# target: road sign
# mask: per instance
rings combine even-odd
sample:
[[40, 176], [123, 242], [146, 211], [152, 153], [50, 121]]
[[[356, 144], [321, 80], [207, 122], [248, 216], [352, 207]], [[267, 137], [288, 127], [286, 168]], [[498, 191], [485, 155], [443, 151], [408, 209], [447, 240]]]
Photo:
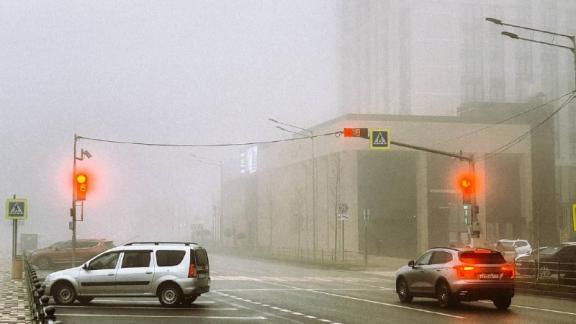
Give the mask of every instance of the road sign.
[[5, 218], [11, 220], [23, 220], [27, 219], [28, 214], [27, 203], [27, 199], [7, 199], [5, 205]]
[[390, 130], [388, 129], [381, 128], [378, 128], [374, 129], [370, 129], [369, 133], [370, 137], [369, 136], [370, 144], [370, 149], [375, 149], [380, 150], [389, 149], [390, 145]]

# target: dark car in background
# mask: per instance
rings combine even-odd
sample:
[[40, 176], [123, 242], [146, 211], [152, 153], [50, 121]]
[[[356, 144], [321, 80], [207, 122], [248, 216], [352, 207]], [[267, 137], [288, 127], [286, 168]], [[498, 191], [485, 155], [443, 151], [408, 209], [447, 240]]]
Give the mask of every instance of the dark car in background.
[[568, 242], [557, 245], [549, 246], [536, 251], [529, 255], [516, 258], [516, 268], [518, 273], [524, 275], [533, 275], [542, 278], [551, 277], [557, 275], [559, 281], [570, 283], [576, 283], [576, 242]]
[[[70, 266], [72, 262], [72, 240], [57, 242], [45, 248], [34, 250], [29, 256], [30, 263], [36, 266], [40, 269], [51, 269]], [[114, 245], [112, 241], [104, 239], [78, 239], [76, 242], [76, 263], [82, 263], [107, 250], [114, 247]]]

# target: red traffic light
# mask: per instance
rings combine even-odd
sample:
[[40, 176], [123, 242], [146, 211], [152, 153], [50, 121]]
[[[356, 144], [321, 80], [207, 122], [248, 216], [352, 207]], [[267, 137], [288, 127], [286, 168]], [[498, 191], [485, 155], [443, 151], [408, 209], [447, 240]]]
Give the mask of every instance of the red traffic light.
[[86, 200], [86, 195], [88, 188], [88, 178], [86, 174], [80, 173], [82, 174], [77, 174], [75, 177], [75, 193], [76, 201], [81, 201]]
[[368, 138], [368, 128], [345, 128], [344, 127], [343, 132], [344, 137], [357, 137]]
[[462, 193], [465, 194], [473, 194], [475, 191], [475, 179], [474, 175], [470, 174], [462, 174], [458, 179], [458, 186]]

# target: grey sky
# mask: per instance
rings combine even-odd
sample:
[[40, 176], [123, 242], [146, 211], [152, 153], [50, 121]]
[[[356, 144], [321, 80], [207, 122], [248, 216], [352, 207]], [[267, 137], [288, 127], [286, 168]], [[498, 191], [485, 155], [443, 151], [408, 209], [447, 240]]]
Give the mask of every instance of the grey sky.
[[[30, 200], [30, 218], [22, 229], [28, 233], [43, 233], [40, 240], [69, 237], [67, 211], [70, 204], [70, 189], [67, 184], [72, 158], [73, 134], [111, 139], [177, 143], [210, 143], [255, 141], [284, 137], [266, 119], [272, 117], [303, 126], [310, 126], [334, 115], [336, 111], [336, 1], [1, 1], [0, 6], [0, 130], [0, 153], [2, 164], [0, 183], [0, 198], [8, 198], [14, 193]], [[116, 232], [140, 224], [143, 217], [157, 216], [161, 220], [171, 222], [169, 214], [206, 216], [218, 195], [214, 189], [218, 179], [217, 168], [186, 161], [190, 153], [224, 159], [229, 152], [221, 150], [153, 149], [83, 142], [79, 146], [89, 150], [94, 157], [81, 165], [97, 170], [99, 178], [94, 180], [94, 199], [86, 203], [87, 220], [78, 227], [80, 236], [107, 236], [112, 229]], [[0, 227], [3, 247], [9, 246], [11, 224], [4, 219]]]

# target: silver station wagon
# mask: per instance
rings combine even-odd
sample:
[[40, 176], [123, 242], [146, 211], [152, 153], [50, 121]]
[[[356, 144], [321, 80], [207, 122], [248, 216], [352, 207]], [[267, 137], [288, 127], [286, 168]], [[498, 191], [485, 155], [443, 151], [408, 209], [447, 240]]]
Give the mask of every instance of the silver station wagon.
[[209, 291], [210, 285], [209, 264], [207, 251], [196, 243], [174, 242], [134, 242], [110, 249], [89, 260], [81, 266], [51, 273], [46, 277], [45, 284], [47, 294], [53, 297], [57, 304], [71, 304], [76, 300], [83, 304], [88, 303], [96, 297], [144, 297], [157, 296], [163, 306], [191, 305], [198, 296]]

